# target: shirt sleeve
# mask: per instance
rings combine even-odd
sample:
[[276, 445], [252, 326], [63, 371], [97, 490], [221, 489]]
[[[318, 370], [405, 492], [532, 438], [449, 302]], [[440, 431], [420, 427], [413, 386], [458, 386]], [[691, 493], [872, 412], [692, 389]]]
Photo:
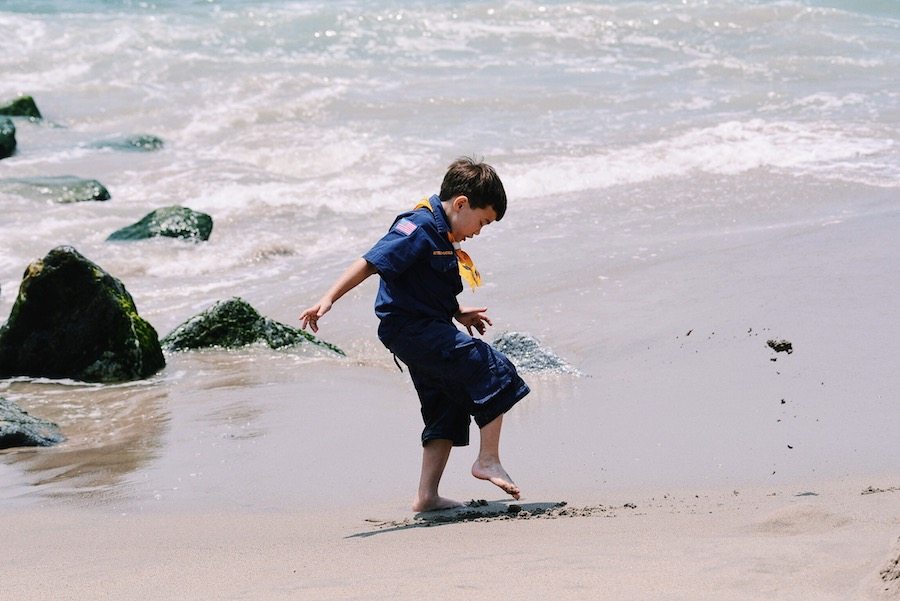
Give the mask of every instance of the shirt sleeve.
[[405, 217], [400, 217], [386, 234], [362, 257], [368, 262], [373, 265], [381, 277], [389, 281], [393, 280], [404, 272], [420, 258], [431, 254], [432, 244], [429, 236], [424, 227]]

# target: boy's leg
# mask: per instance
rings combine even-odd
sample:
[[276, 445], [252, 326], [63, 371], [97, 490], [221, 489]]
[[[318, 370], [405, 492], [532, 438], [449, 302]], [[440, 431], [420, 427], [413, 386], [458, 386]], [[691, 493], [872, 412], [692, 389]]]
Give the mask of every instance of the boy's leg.
[[503, 415], [501, 414], [480, 429], [481, 444], [478, 457], [472, 467], [472, 475], [476, 478], [489, 481], [508, 493], [515, 499], [520, 499], [520, 489], [511, 479], [501, 464], [499, 456], [499, 444]]
[[424, 442], [423, 449], [422, 468], [417, 496], [412, 506], [413, 510], [419, 512], [453, 508], [464, 506], [460, 502], [439, 496], [438, 491], [440, 480], [452, 449], [452, 441], [447, 439], [434, 439]]

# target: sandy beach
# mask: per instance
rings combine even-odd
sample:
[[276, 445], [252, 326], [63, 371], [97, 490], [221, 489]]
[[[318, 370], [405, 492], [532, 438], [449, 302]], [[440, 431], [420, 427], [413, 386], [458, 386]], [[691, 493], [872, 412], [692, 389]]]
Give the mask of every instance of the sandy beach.
[[[522, 517], [486, 517], [446, 522], [405, 513], [402, 504], [380, 504], [315, 512], [286, 509], [266, 512], [174, 512], [118, 515], [92, 510], [29, 510], [0, 516], [8, 553], [4, 554], [5, 592], [18, 599], [416, 599], [435, 594], [441, 598], [575, 599], [804, 600], [896, 599], [900, 591], [896, 569], [900, 548], [896, 533], [900, 524], [900, 488], [877, 489], [846, 483], [818, 483], [813, 491], [767, 488], [652, 497], [603, 495], [604, 506], [568, 503], [572, 515], [524, 517], [550, 503], [520, 503]], [[470, 510], [507, 514], [508, 502], [494, 501]]]
[[[0, 397], [58, 426], [66, 441], [51, 447], [0, 450], [0, 600], [390, 600], [451, 599], [665, 601], [900, 601], [900, 318], [900, 204], [898, 3], [886, 0], [535, 2], [266, 1], [4, 0], [0, 5], [0, 108], [23, 93], [34, 97], [44, 119], [14, 116], [16, 152], [0, 161], [0, 321], [10, 316], [26, 266], [67, 244], [120, 280], [161, 338], [216, 302], [239, 296], [266, 318], [293, 326], [351, 261], [365, 253], [399, 214], [436, 191], [450, 161], [471, 153], [496, 167], [510, 200], [505, 217], [465, 244], [486, 283], [459, 303], [486, 307], [494, 324], [485, 338], [512, 331], [533, 337], [573, 369], [522, 373], [533, 391], [504, 418], [500, 456], [523, 496], [517, 501], [469, 473], [477, 446], [453, 450], [439, 492], [469, 505], [455, 511], [415, 514], [410, 509], [419, 476], [421, 420], [415, 390], [376, 338], [375, 277], [352, 291], [319, 323], [321, 339], [346, 351], [346, 358], [305, 345], [274, 350], [265, 345], [165, 353], [166, 367], [144, 380], [105, 384], [27, 377], [0, 378]], [[208, 240], [108, 241], [109, 235], [171, 204], [208, 214], [214, 225]], [[67, 202], [43, 189], [59, 176], [97, 179], [111, 195], [107, 201]]]
[[[895, 234], [900, 218], [893, 206], [876, 204], [863, 214], [775, 228], [749, 228], [714, 239], [681, 240], [679, 252], [592, 283], [599, 295], [548, 287], [539, 299], [502, 301], [504, 319], [524, 325], [535, 303], [581, 313], [604, 340], [586, 340], [570, 322], [538, 334], [585, 375], [531, 374], [532, 394], [505, 420], [504, 462], [525, 493], [518, 502], [468, 475], [474, 447], [453, 452], [442, 492], [463, 501], [487, 501], [461, 511], [414, 515], [408, 509], [418, 472], [418, 418], [412, 386], [374, 342], [355, 347], [350, 359], [307, 361], [261, 349], [171, 355], [167, 372], [196, 374], [175, 386], [160, 382], [105, 388], [24, 381], [4, 384], [28, 409], [60, 422], [71, 438], [59, 448], [5, 452], [2, 527], [10, 552], [1, 561], [7, 590], [17, 598], [114, 599], [417, 599], [440, 590], [445, 597], [535, 599], [892, 599], [900, 595], [894, 565], [900, 552], [900, 486], [896, 466], [897, 322], [886, 317], [900, 281]], [[355, 319], [367, 324], [371, 290], [362, 287], [334, 315], [332, 340], [349, 346], [358, 334]], [[795, 351], [778, 354], [765, 343], [772, 338], [789, 338]], [[496, 273], [498, 299], [517, 276]], [[552, 258], [530, 256], [531, 270], [546, 271]], [[515, 216], [502, 234], [518, 244]], [[107, 413], [104, 420], [77, 420], [91, 411]], [[603, 345], [600, 353], [581, 352], [578, 345]]]

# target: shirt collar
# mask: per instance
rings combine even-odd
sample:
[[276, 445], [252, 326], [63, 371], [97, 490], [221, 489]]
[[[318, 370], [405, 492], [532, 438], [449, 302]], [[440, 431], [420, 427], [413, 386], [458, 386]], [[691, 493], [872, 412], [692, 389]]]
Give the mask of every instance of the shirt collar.
[[429, 200], [432, 207], [432, 212], [434, 216], [436, 225], [439, 233], [446, 235], [450, 232], [449, 224], [440, 199], [438, 195], [432, 195]]

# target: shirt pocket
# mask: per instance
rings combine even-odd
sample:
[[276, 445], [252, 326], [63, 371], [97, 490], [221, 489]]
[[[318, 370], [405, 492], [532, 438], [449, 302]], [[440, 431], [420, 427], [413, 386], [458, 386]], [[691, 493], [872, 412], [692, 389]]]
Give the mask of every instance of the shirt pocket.
[[430, 258], [430, 266], [435, 270], [442, 273], [459, 269], [455, 255], [450, 255], [432, 255]]

